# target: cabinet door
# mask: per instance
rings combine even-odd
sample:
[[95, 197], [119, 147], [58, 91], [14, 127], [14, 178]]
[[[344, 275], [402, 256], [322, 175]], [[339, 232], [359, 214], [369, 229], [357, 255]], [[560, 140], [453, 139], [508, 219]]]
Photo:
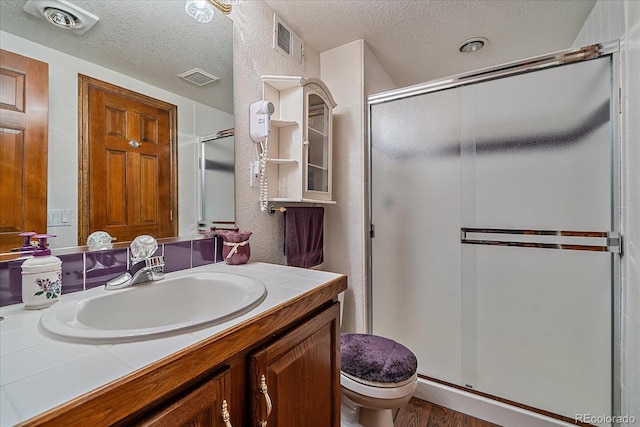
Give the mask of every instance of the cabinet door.
[[250, 373], [249, 377], [253, 408], [251, 416], [252, 426], [287, 427], [313, 426], [318, 427], [340, 426], [339, 337], [339, 304], [337, 303], [310, 319], [256, 353], [250, 356]]
[[306, 87], [304, 93], [306, 129], [305, 142], [305, 150], [303, 154], [303, 198], [325, 200], [331, 200], [331, 168], [332, 146], [331, 130], [332, 126], [332, 112], [329, 104], [321, 95], [321, 91], [312, 87]]
[[230, 377], [228, 369], [201, 383], [188, 391], [175, 400], [169, 402], [167, 406], [153, 413], [149, 416], [132, 425], [150, 427], [176, 427], [180, 426], [217, 427], [232, 427], [228, 421], [228, 412], [231, 408], [231, 403], [227, 404], [227, 400], [230, 395]]

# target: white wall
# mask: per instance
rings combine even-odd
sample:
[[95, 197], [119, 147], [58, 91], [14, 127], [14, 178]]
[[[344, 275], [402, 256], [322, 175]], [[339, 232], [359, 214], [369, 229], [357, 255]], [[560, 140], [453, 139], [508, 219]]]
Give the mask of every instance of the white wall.
[[321, 78], [332, 93], [337, 104], [334, 110], [333, 155], [333, 195], [337, 204], [326, 208], [326, 221], [332, 225], [326, 236], [326, 241], [330, 242], [331, 250], [325, 254], [325, 266], [327, 270], [348, 274], [349, 287], [345, 295], [342, 328], [346, 331], [363, 331], [366, 324], [364, 315], [365, 301], [364, 275], [365, 257], [365, 233], [364, 214], [365, 204], [363, 187], [364, 143], [365, 116], [364, 111], [364, 41], [358, 40], [343, 46], [321, 53]]
[[368, 213], [367, 130], [367, 96], [375, 91], [391, 89], [395, 86], [364, 41], [358, 40], [320, 54], [321, 78], [330, 89], [337, 104], [334, 113], [333, 178], [335, 206], [327, 207], [326, 220], [331, 226], [326, 236], [331, 245], [331, 250], [325, 253], [325, 269], [346, 274], [349, 278], [349, 288], [346, 294], [342, 326], [343, 331], [365, 332], [367, 328], [367, 309], [368, 305], [366, 288], [368, 255]]
[[620, 133], [622, 140], [622, 163], [621, 167], [623, 188], [622, 201], [622, 232], [624, 240], [624, 249], [620, 309], [618, 313], [621, 323], [621, 341], [616, 343], [622, 355], [622, 363], [619, 382], [621, 389], [621, 414], [635, 416], [636, 422], [640, 422], [640, 175], [640, 127], [637, 123], [640, 119], [640, 70], [640, 2], [633, 0], [598, 0], [572, 46], [577, 47], [617, 39], [621, 39], [621, 50], [622, 120]]
[[[0, 32], [0, 48], [49, 63], [49, 118], [48, 209], [71, 209], [71, 227], [51, 227], [46, 231], [59, 236], [51, 242], [54, 247], [77, 246], [78, 220], [77, 216], [78, 204], [78, 182], [77, 178], [78, 162], [78, 74], [83, 74], [174, 104], [178, 107], [179, 229], [179, 234], [183, 235], [195, 233], [198, 210], [195, 210], [193, 191], [197, 188], [193, 173], [197, 163], [195, 138], [200, 130], [197, 126], [197, 117], [208, 117], [207, 123], [220, 127], [215, 130], [225, 129], [233, 126], [233, 116], [228, 114], [104, 68], [4, 32]], [[46, 230], [33, 230], [41, 233]]]
[[[379, 62], [368, 44], [364, 43], [364, 53], [365, 87], [365, 94], [367, 97], [374, 94], [394, 89], [399, 87], [397, 86]], [[364, 109], [367, 110], [366, 104]]]
[[[274, 50], [272, 46], [273, 11], [264, 1], [247, 1], [235, 6], [230, 16], [234, 21], [235, 125], [236, 222], [241, 229], [252, 231], [251, 244], [251, 260], [273, 263], [284, 264], [285, 260], [283, 253], [283, 215], [279, 213], [271, 215], [260, 211], [258, 202], [259, 198], [258, 188], [249, 188], [249, 164], [257, 159], [255, 147], [249, 135], [249, 107], [252, 102], [262, 99], [262, 86], [260, 78], [263, 75], [286, 75], [308, 77], [319, 77], [319, 56], [311, 46], [305, 46], [304, 70], [292, 61]], [[331, 225], [325, 220], [325, 232], [329, 232]], [[293, 23], [288, 23], [294, 32], [300, 34]], [[325, 246], [332, 243], [325, 241]]]

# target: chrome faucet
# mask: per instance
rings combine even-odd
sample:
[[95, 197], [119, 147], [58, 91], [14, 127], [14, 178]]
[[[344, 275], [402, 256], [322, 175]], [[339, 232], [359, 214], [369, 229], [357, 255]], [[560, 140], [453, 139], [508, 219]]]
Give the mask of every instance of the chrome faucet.
[[105, 289], [111, 290], [116, 289], [120, 289], [131, 286], [136, 284], [159, 280], [164, 277], [164, 257], [160, 256], [151, 257], [136, 263], [126, 272], [106, 282]]
[[164, 276], [164, 268], [165, 262], [163, 256], [151, 256], [157, 251], [157, 242], [153, 237], [146, 235], [142, 235], [135, 238], [130, 245], [131, 262], [131, 266], [128, 271], [106, 282], [105, 289], [109, 290], [126, 288], [133, 285], [162, 279]]

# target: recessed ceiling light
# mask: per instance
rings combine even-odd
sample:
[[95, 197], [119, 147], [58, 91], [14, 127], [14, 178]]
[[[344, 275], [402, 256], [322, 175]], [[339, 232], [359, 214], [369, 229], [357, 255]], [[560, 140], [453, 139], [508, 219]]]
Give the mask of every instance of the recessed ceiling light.
[[60, 28], [70, 30], [77, 34], [83, 34], [99, 21], [98, 17], [72, 4], [66, 0], [28, 0], [23, 7], [24, 11], [39, 18], [43, 18], [52, 24]]
[[465, 53], [471, 53], [476, 52], [482, 48], [488, 41], [487, 39], [479, 37], [475, 38], [472, 38], [461, 43], [458, 47], [460, 52]]
[[73, 15], [65, 11], [55, 8], [48, 8], [44, 9], [43, 13], [47, 20], [56, 26], [61, 27], [67, 29], [71, 29], [76, 27], [77, 18]]

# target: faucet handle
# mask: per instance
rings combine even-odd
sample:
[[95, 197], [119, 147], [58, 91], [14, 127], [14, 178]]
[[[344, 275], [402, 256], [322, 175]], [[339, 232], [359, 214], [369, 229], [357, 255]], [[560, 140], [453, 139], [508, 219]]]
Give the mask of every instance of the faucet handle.
[[152, 280], [158, 280], [163, 278], [165, 273], [164, 272], [165, 261], [163, 256], [156, 256], [145, 259], [145, 264], [148, 272], [151, 274]]
[[132, 263], [136, 263], [144, 260], [151, 257], [157, 250], [158, 246], [156, 239], [151, 236], [147, 235], [139, 235], [131, 242], [130, 247], [130, 252]]

